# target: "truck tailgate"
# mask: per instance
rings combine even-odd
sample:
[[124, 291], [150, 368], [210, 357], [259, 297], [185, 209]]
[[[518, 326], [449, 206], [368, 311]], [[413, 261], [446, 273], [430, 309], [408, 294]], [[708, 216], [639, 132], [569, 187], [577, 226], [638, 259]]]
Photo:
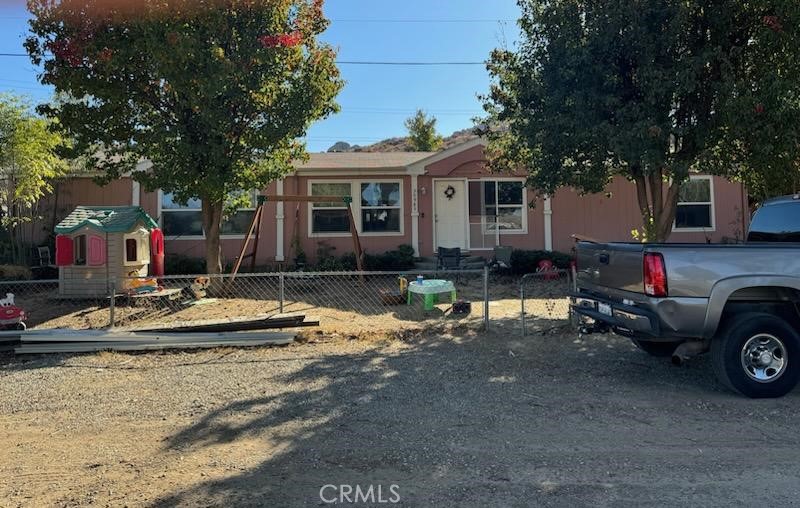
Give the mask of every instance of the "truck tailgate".
[[640, 243], [606, 243], [580, 242], [577, 249], [578, 279], [578, 286], [588, 288], [610, 288], [641, 293], [643, 292], [643, 258], [644, 246]]

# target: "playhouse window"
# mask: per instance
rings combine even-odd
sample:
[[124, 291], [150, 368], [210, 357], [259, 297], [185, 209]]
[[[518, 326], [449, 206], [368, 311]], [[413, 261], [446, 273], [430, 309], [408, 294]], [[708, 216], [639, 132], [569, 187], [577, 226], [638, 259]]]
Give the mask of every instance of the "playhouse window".
[[74, 265], [79, 266], [85, 266], [87, 261], [87, 246], [86, 235], [76, 235], [73, 240]]
[[126, 262], [134, 262], [138, 261], [138, 251], [139, 249], [137, 240], [133, 238], [127, 238], [125, 242]]
[[[185, 205], [176, 201], [173, 193], [162, 193], [161, 214], [162, 228], [166, 236], [173, 237], [203, 237], [201, 202], [199, 199], [191, 199]], [[221, 227], [221, 235], [242, 235], [247, 233], [257, 206], [258, 191], [253, 190], [246, 193], [248, 199], [246, 205], [239, 208], [231, 215], [224, 220]]]

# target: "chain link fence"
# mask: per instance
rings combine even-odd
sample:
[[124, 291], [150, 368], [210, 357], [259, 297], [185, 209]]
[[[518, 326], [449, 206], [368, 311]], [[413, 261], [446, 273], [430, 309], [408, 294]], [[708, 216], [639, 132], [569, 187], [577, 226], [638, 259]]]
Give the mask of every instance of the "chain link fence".
[[542, 333], [568, 325], [571, 319], [568, 295], [571, 289], [572, 283], [571, 273], [567, 270], [554, 270], [526, 274], [519, 280], [519, 290], [521, 306], [520, 312], [522, 333], [523, 337], [532, 333]]
[[[490, 330], [493, 320], [497, 329], [521, 327], [523, 335], [559, 328], [569, 322], [568, 294], [571, 282], [568, 271], [539, 272], [517, 277], [485, 269], [455, 271], [319, 272], [245, 273], [232, 277], [228, 275], [186, 275], [113, 279], [108, 278], [19, 281], [0, 281], [0, 299], [7, 294], [6, 302], [25, 312], [24, 321], [29, 328], [97, 329], [111, 326], [136, 328], [206, 320], [245, 319], [285, 314], [302, 314], [318, 320], [323, 329], [352, 333], [404, 329], [445, 322], [467, 323]], [[421, 295], [401, 292], [400, 279], [413, 282], [419, 274], [426, 280], [445, 280], [451, 282], [455, 293], [456, 306], [449, 290], [428, 299]], [[16, 318], [8, 306], [0, 307], [7, 315], [0, 316], [0, 324], [7, 328], [14, 328]]]
[[[303, 314], [320, 320], [321, 326], [351, 332], [397, 329], [444, 320], [468, 321], [486, 326], [489, 320], [486, 311], [489, 270], [461, 270], [457, 271], [243, 273], [233, 277], [229, 275], [191, 275], [158, 277], [103, 278], [64, 280], [0, 281], [0, 297], [9, 292], [15, 307], [24, 310], [27, 327], [87, 329], [109, 327], [131, 327], [164, 325], [190, 321], [255, 318], [283, 314]], [[420, 275], [425, 281], [444, 280], [453, 284], [444, 288], [442, 293], [427, 297], [402, 290], [401, 280], [411, 283]]]

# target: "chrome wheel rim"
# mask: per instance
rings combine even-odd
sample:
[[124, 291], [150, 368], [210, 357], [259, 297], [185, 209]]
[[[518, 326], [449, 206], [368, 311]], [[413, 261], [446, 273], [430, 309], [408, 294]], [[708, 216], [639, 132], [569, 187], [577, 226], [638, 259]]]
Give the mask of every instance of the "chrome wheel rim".
[[759, 383], [766, 383], [774, 381], [785, 372], [787, 364], [787, 354], [785, 346], [780, 339], [772, 335], [762, 333], [752, 337], [745, 342], [741, 352], [741, 362], [745, 372], [750, 378]]

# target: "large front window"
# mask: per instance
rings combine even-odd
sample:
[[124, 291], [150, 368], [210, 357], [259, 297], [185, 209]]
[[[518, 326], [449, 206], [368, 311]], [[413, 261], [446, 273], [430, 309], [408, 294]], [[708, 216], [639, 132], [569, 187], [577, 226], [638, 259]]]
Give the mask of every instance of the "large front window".
[[311, 196], [326, 196], [337, 197], [336, 201], [314, 202], [310, 204], [310, 232], [315, 235], [345, 235], [350, 233], [350, 221], [347, 204], [338, 197], [353, 196], [352, 206], [353, 218], [360, 234], [397, 234], [402, 232], [402, 206], [401, 185], [400, 181], [381, 181], [364, 180], [353, 182], [311, 182], [309, 191]]
[[525, 230], [525, 217], [524, 186], [522, 181], [487, 180], [469, 182], [469, 203], [470, 223], [481, 224], [484, 231], [521, 232]]
[[710, 230], [714, 228], [713, 213], [713, 186], [711, 176], [695, 176], [681, 186], [676, 212], [674, 230]]
[[400, 192], [400, 183], [361, 183], [361, 215], [362, 231], [366, 233], [371, 232], [400, 232], [401, 211]]
[[[199, 199], [192, 199], [184, 204], [177, 202], [172, 193], [164, 192], [162, 196], [161, 206], [162, 210], [162, 227], [165, 235], [171, 237], [203, 237], [201, 203]], [[256, 206], [258, 191], [248, 191], [247, 195], [248, 201], [245, 206], [239, 208], [222, 222], [221, 235], [242, 235], [246, 234], [252, 221]]]

